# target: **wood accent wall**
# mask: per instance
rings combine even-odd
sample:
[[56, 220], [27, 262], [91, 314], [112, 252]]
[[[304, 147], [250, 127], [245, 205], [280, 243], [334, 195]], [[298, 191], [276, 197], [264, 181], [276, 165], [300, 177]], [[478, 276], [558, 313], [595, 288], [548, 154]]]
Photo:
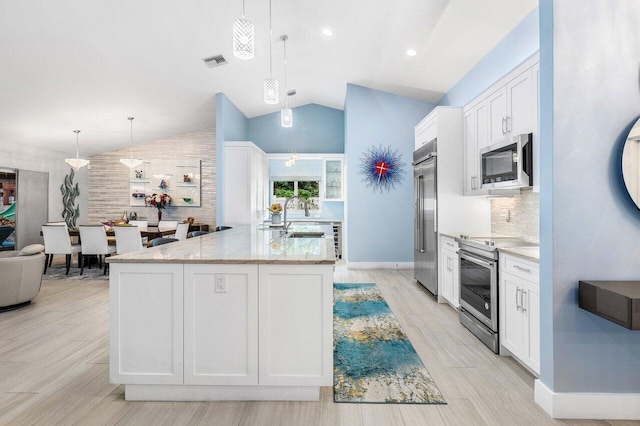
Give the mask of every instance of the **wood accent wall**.
[[[216, 210], [216, 151], [215, 128], [202, 131], [192, 132], [165, 139], [134, 146], [134, 157], [146, 160], [158, 159], [163, 160], [186, 159], [197, 159], [201, 161], [201, 207], [169, 207], [163, 211], [163, 219], [182, 221], [189, 216], [195, 217], [196, 222], [207, 224], [215, 228]], [[124, 212], [136, 211], [140, 220], [147, 220], [151, 223], [157, 223], [157, 209], [150, 207], [130, 207], [129, 169], [119, 162], [119, 158], [129, 158], [131, 152], [128, 148], [104, 153], [90, 157], [91, 165], [89, 172], [88, 207], [88, 224], [96, 224], [106, 220], [120, 219]]]

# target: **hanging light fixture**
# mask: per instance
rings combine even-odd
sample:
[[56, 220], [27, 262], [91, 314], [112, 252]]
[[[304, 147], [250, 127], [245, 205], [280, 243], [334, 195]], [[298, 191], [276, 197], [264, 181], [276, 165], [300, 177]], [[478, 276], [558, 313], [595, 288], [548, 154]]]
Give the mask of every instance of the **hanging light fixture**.
[[283, 41], [284, 59], [284, 78], [285, 92], [287, 95], [285, 98], [285, 108], [281, 112], [281, 126], [286, 128], [293, 127], [293, 118], [292, 111], [288, 105], [288, 98], [289, 96], [287, 90], [287, 65], [286, 42], [288, 39], [288, 35], [282, 35], [279, 39]]
[[143, 163], [143, 161], [139, 159], [135, 159], [133, 156], [133, 124], [134, 117], [128, 117], [127, 119], [130, 121], [131, 125], [131, 142], [130, 151], [131, 153], [130, 158], [126, 158], [120, 159], [120, 162], [130, 168], [134, 168], [138, 166]]
[[80, 130], [75, 130], [73, 131], [76, 135], [76, 158], [71, 158], [65, 159], [65, 162], [72, 167], [77, 171], [81, 168], [88, 165], [91, 162], [88, 160], [79, 158], [79, 136]]
[[270, 31], [269, 42], [270, 64], [270, 73], [269, 78], [264, 80], [264, 99], [265, 103], [270, 104], [279, 104], [279, 91], [278, 84], [277, 80], [272, 78], [272, 21], [271, 4], [271, 0], [269, 0], [269, 27]]
[[233, 53], [235, 57], [244, 60], [251, 60], [254, 56], [254, 25], [249, 20], [245, 19], [245, 1], [243, 0], [242, 18], [233, 22]]

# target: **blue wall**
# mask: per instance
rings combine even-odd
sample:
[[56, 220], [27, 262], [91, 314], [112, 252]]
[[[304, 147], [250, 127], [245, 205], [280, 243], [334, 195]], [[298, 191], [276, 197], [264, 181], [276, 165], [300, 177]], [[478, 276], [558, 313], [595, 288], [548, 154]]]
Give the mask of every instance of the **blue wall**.
[[[413, 262], [413, 203], [412, 156], [414, 149], [414, 126], [434, 108], [432, 104], [350, 84], [348, 84], [345, 102], [345, 151], [347, 166], [348, 262]], [[361, 183], [362, 175], [357, 173], [360, 155], [372, 145], [390, 145], [399, 151], [405, 164], [402, 183], [390, 192], [375, 192]]]
[[293, 128], [283, 128], [280, 123], [280, 112], [273, 113], [249, 119], [249, 139], [264, 151], [268, 153], [285, 153], [292, 152], [294, 145], [298, 153], [344, 153], [344, 112], [339, 110], [314, 104], [310, 104], [293, 108]]
[[[542, 100], [544, 109], [553, 107], [552, 123], [548, 111], [541, 116], [543, 167], [541, 171], [541, 195], [542, 253], [541, 318], [553, 318], [543, 322], [542, 349], [553, 348], [552, 361], [544, 358], [542, 382], [556, 392], [640, 393], [640, 332], [628, 330], [578, 308], [578, 280], [637, 280], [640, 276], [640, 212], [627, 195], [621, 176], [621, 152], [626, 136], [640, 113], [639, 73], [640, 43], [640, 3], [636, 0], [610, 0], [606, 2], [574, 0], [543, 0], [541, 4], [543, 37], [541, 77], [545, 96]], [[551, 86], [549, 80], [551, 70], [553, 81]], [[548, 63], [552, 52], [553, 64]]]
[[221, 226], [224, 222], [224, 210], [223, 206], [224, 200], [224, 184], [223, 180], [224, 172], [224, 144], [225, 140], [232, 141], [236, 140], [241, 141], [248, 140], [248, 131], [249, 123], [247, 117], [222, 93], [217, 93], [215, 97], [216, 103], [216, 171], [217, 178], [216, 183], [216, 224]]
[[488, 54], [446, 94], [438, 102], [437, 106], [464, 106], [521, 63], [539, 50], [539, 26], [538, 7], [532, 11]]

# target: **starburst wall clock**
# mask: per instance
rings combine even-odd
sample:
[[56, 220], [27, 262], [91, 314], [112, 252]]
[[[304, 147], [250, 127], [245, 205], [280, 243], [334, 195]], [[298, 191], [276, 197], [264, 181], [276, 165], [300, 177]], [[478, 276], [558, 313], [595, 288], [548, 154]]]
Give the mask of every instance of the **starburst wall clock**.
[[401, 160], [402, 156], [398, 151], [390, 146], [386, 147], [372, 145], [367, 151], [363, 152], [360, 158], [359, 173], [363, 175], [362, 182], [366, 184], [366, 187], [372, 187], [374, 192], [394, 189], [405, 178], [402, 174], [402, 169], [406, 164]]

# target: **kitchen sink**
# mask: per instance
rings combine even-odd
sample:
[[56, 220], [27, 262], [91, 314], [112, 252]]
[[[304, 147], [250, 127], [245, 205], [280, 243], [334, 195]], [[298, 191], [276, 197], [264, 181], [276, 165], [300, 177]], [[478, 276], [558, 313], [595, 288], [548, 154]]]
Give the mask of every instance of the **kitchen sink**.
[[324, 232], [311, 232], [295, 231], [288, 234], [289, 239], [290, 238], [321, 238], [325, 236]]

